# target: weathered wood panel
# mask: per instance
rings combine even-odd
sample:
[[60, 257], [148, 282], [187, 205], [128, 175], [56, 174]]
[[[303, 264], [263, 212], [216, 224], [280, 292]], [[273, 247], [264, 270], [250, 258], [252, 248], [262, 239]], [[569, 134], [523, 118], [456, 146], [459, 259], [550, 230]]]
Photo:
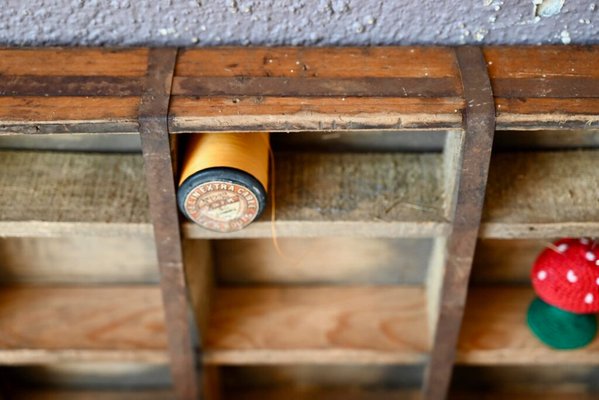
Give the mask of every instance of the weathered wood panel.
[[591, 150], [584, 151], [512, 153], [495, 154], [492, 159], [481, 233], [482, 238], [541, 238], [565, 236], [599, 236], [599, 179], [597, 179], [596, 170], [599, 163], [599, 152]]
[[226, 96], [203, 98], [176, 96], [172, 98], [170, 110], [172, 133], [192, 132], [205, 130], [214, 131], [240, 130], [244, 131], [264, 130], [279, 131], [388, 129], [451, 129], [460, 128], [463, 100], [459, 98], [445, 98], [441, 99], [423, 98], [334, 97], [330, 98], [303, 97], [305, 98], [248, 96], [230, 97]]
[[[100, 234], [118, 234], [131, 229], [138, 232], [147, 232], [145, 225], [149, 223], [147, 196], [143, 179], [142, 158], [138, 155], [96, 154], [83, 154], [73, 153], [0, 151], [0, 163], [3, 173], [0, 177], [0, 185], [3, 189], [0, 194], [0, 236], [17, 235], [25, 223], [29, 236], [52, 234], [52, 230], [58, 229], [66, 234], [70, 228], [74, 229], [76, 234], [81, 234], [76, 225], [80, 223], [88, 224], [84, 228], [93, 228], [96, 223]], [[93, 235], [95, 229], [91, 229], [85, 234]], [[63, 224], [62, 229], [53, 224]]]

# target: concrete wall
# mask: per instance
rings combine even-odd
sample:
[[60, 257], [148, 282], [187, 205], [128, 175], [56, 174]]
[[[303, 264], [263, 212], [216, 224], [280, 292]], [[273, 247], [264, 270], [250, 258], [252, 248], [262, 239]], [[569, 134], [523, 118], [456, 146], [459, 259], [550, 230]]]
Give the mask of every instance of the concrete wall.
[[186, 46], [239, 45], [327, 45], [454, 44], [475, 43], [494, 44], [581, 43], [599, 43], [599, 1], [571, 0], [287, 0], [2, 0], [0, 11], [0, 45], [163, 45]]

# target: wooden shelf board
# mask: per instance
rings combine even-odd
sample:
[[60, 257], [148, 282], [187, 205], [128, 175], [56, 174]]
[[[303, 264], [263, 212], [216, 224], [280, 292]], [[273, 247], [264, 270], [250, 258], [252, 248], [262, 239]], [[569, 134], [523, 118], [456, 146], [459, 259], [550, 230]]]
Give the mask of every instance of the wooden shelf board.
[[[275, 224], [277, 237], [349, 236], [412, 237], [430, 237], [444, 234], [448, 227], [443, 215], [443, 163], [441, 154], [362, 154], [340, 153], [321, 154], [307, 153], [278, 153], [276, 157], [276, 209]], [[272, 237], [271, 210], [267, 209], [260, 220], [241, 231], [225, 235], [211, 232], [189, 223], [184, 225], [184, 232], [187, 238]]]
[[530, 288], [504, 287], [478, 287], [470, 290], [459, 345], [457, 362], [461, 364], [484, 365], [552, 365], [591, 364], [595, 365], [599, 363], [599, 338], [595, 339], [588, 347], [573, 351], [556, 351], [542, 344], [530, 331], [526, 322], [526, 315], [528, 307], [535, 295]]
[[203, 355], [205, 363], [226, 365], [247, 364], [283, 364], [287, 363], [328, 364], [343, 363], [364, 364], [419, 363], [425, 361], [429, 347], [427, 331], [426, 304], [424, 289], [417, 287], [384, 286], [356, 287], [319, 286], [313, 287], [273, 287], [227, 288], [217, 289], [208, 327]]
[[3, 189], [0, 195], [0, 236], [12, 236], [111, 235], [151, 234], [141, 155], [103, 154], [58, 152], [0, 151], [0, 167], [3, 171], [0, 183]]
[[594, 150], [580, 151], [532, 152], [494, 154], [492, 158], [480, 236], [486, 238], [544, 238], [570, 236], [599, 236], [599, 181], [596, 177], [596, 170], [599, 163], [599, 152]]
[[154, 363], [164, 363], [168, 361], [163, 313], [160, 290], [157, 286], [130, 286], [68, 287], [46, 286], [14, 287], [4, 286], [0, 292], [0, 331], [4, 333], [0, 338], [0, 364], [15, 365], [76, 361], [136, 361]]

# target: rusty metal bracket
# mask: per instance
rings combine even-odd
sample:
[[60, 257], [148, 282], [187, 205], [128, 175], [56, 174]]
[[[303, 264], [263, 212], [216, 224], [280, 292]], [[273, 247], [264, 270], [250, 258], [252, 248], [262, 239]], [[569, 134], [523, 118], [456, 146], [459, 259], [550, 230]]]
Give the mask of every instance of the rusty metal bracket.
[[176, 394], [179, 400], [188, 400], [197, 399], [200, 394], [196, 355], [193, 340], [194, 327], [189, 318], [189, 308], [187, 287], [183, 263], [182, 242], [176, 199], [176, 190], [168, 126], [169, 105], [173, 78], [177, 55], [177, 49], [151, 49], [149, 53], [147, 75], [139, 109], [139, 129], [141, 138], [148, 195], [161, 278], [160, 282], [164, 306], [172, 375]]
[[480, 225], [495, 128], [495, 111], [494, 98], [485, 60], [481, 49], [476, 47], [456, 47], [456, 55], [463, 85], [465, 104], [463, 115], [463, 140], [461, 146], [457, 173], [459, 174], [454, 193], [455, 197], [451, 231], [446, 241], [439, 309], [433, 347], [425, 379], [424, 392], [424, 400], [438, 400], [446, 398], [450, 384], [467, 293], [470, 273]]

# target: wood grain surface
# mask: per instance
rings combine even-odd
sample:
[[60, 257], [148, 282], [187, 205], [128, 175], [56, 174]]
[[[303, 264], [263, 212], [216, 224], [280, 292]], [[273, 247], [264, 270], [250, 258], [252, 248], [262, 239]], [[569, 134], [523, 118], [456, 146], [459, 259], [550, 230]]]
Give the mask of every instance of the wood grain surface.
[[323, 48], [225, 48], [190, 49], [182, 51], [179, 56], [175, 76], [240, 77], [250, 76], [283, 77], [357, 78], [368, 77], [429, 77], [433, 78], [450, 77], [459, 82], [454, 53], [449, 48], [421, 47]]
[[456, 97], [435, 99], [431, 98], [326, 97], [306, 97], [302, 98], [284, 97], [239, 96], [235, 97], [217, 96], [205, 98], [176, 96], [172, 98], [170, 110], [171, 122], [171, 133], [193, 132], [200, 130], [220, 131], [235, 130], [262, 130], [279, 131], [384, 129], [397, 130], [413, 128], [422, 129], [452, 129], [461, 127], [461, 118], [460, 111], [463, 106], [463, 100]]
[[0, 292], [0, 363], [14, 365], [55, 362], [78, 361], [126, 361], [165, 362], [167, 358], [164, 319], [159, 289], [155, 286], [65, 287], [56, 286], [26, 287], [4, 286]]
[[210, 364], [243, 364], [302, 363], [320, 364], [349, 363], [358, 364], [415, 363], [423, 361], [429, 348], [425, 311], [426, 307], [423, 289], [416, 287], [336, 287], [280, 287], [218, 288], [209, 324], [203, 361]]
[[141, 77], [145, 75], [147, 65], [148, 49], [118, 49], [86, 48], [18, 48], [8, 49], [0, 49], [0, 73], [4, 76], [84, 76], [108, 76]]

